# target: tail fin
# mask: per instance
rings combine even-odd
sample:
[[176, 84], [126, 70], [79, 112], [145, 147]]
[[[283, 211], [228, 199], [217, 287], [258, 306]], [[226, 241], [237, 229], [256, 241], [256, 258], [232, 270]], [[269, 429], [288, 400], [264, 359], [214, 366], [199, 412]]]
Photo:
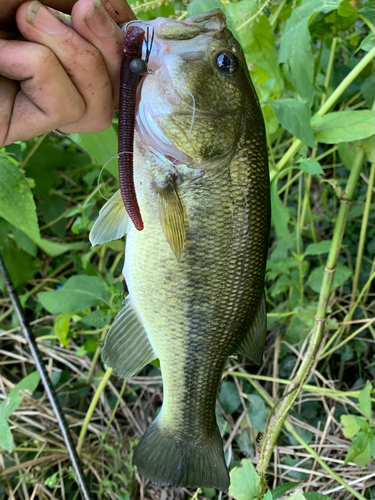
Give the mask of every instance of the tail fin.
[[202, 487], [215, 488], [222, 491], [227, 491], [230, 483], [228, 471], [225, 463], [221, 437], [218, 429], [212, 438], [201, 444], [195, 444], [190, 441], [179, 441], [172, 435], [162, 428], [157, 420], [151, 424], [135, 449], [133, 461], [141, 474], [150, 479], [153, 483], [161, 486]]

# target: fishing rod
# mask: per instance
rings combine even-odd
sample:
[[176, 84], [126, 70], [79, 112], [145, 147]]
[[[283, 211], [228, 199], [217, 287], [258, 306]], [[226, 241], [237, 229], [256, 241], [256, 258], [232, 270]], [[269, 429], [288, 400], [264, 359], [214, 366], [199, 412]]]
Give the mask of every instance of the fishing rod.
[[76, 451], [70, 432], [69, 428], [61, 407], [58, 401], [57, 396], [47, 373], [37, 346], [35, 338], [28, 324], [17, 294], [15, 291], [5, 264], [0, 251], [0, 268], [5, 280], [6, 287], [18, 317], [19, 323], [30, 350], [45, 389], [62, 433], [63, 438], [81, 491], [84, 500], [92, 500], [88, 487], [86, 483], [81, 463]]

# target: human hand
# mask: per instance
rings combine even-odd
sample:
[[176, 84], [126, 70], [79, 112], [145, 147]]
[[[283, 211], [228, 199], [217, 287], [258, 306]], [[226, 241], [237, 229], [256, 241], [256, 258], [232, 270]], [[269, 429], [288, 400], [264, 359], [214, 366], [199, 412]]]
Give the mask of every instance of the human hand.
[[0, 147], [57, 129], [64, 133], [79, 132], [94, 132], [106, 129], [111, 123], [114, 107], [117, 106], [123, 34], [108, 14], [108, 10], [117, 23], [136, 18], [124, 0], [71, 0], [45, 0], [49, 5], [66, 12], [71, 12], [71, 29], [61, 14], [55, 12], [55, 17], [47, 8], [36, 1], [21, 4], [22, 0], [9, 0], [0, 7]]

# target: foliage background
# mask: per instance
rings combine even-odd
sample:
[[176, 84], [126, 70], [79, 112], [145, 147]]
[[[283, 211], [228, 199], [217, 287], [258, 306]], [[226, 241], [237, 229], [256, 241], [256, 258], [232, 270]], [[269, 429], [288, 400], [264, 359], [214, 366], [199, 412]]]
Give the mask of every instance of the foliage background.
[[[267, 473], [269, 490], [265, 499], [288, 498], [313, 500], [351, 498], [375, 498], [374, 423], [371, 403], [374, 399], [375, 347], [373, 283], [375, 266], [374, 193], [374, 1], [324, 0], [243, 0], [239, 1], [195, 0], [191, 3], [152, 0], [132, 5], [137, 15], [143, 19], [165, 16], [179, 19], [220, 6], [244, 48], [251, 73], [264, 112], [269, 148], [273, 215], [270, 253], [267, 271], [268, 340], [262, 367], [248, 365], [246, 359], [230, 358], [224, 374], [217, 405], [217, 418], [224, 440], [227, 461], [231, 468], [232, 487], [229, 494], [219, 494], [213, 490], [161, 489], [142, 479], [130, 463], [135, 444], [162, 404], [161, 375], [156, 363], [126, 382], [110, 374], [100, 362], [100, 350], [109, 325], [121, 306], [121, 273], [124, 251], [122, 240], [91, 249], [87, 235], [104, 200], [117, 189], [116, 159], [116, 117], [111, 128], [99, 134], [74, 134], [60, 141], [47, 135], [0, 149], [0, 248], [33, 328], [56, 390], [78, 444], [94, 499], [146, 499], [231, 498], [253, 500], [259, 495], [258, 478], [251, 463], [257, 464], [256, 450], [266, 426], [273, 401], [279, 401], [302, 361], [313, 328], [327, 255], [351, 168], [359, 163], [361, 173], [347, 219], [328, 308], [325, 335], [309, 376], [284, 426]], [[77, 499], [79, 494], [58, 427], [35, 371], [8, 297], [4, 293], [0, 299], [0, 499]], [[339, 476], [352, 491], [336, 481]], [[314, 453], [329, 467], [324, 469]], [[90, 407], [95, 393], [98, 402]]]

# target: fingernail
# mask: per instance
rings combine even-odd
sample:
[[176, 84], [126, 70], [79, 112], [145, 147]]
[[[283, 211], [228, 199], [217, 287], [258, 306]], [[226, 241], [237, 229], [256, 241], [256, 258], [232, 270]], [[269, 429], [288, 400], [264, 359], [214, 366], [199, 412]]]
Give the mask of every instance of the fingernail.
[[114, 35], [115, 29], [115, 25], [110, 17], [107, 13], [102, 4], [100, 0], [95, 0], [92, 7], [88, 13], [86, 17], [86, 22], [90, 28], [93, 33], [102, 38], [108, 38]]
[[34, 27], [47, 34], [54, 35], [60, 35], [68, 31], [70, 27], [68, 27], [62, 23], [38, 1], [34, 0], [31, 3], [28, 8], [27, 15], [27, 21], [34, 26]]

